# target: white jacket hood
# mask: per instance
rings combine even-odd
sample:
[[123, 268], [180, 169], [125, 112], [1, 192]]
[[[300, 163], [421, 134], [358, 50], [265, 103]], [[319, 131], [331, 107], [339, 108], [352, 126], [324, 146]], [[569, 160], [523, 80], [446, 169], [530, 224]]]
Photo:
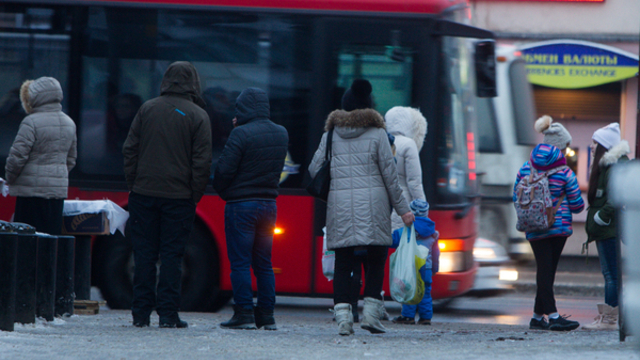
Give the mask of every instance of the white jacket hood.
[[424, 139], [427, 133], [427, 126], [428, 126], [426, 118], [416, 108], [396, 106], [387, 111], [385, 115], [385, 120], [387, 124], [387, 129], [390, 134], [395, 135], [401, 135], [413, 139], [419, 151], [420, 151], [424, 143]]

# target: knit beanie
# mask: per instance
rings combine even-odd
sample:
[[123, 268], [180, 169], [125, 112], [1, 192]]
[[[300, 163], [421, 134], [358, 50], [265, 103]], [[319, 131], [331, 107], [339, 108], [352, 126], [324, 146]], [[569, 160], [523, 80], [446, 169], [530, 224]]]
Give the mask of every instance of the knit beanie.
[[562, 124], [558, 123], [554, 123], [551, 117], [546, 114], [535, 121], [535, 130], [540, 133], [544, 134], [543, 143], [554, 146], [559, 149], [562, 150], [569, 146], [572, 140], [572, 138], [570, 134]]
[[414, 200], [410, 203], [410, 207], [412, 211], [415, 216], [420, 216], [424, 217], [428, 214], [429, 206], [428, 202], [424, 200], [420, 199], [415, 199], [417, 200]]
[[342, 109], [346, 111], [352, 111], [358, 109], [363, 109], [372, 108], [372, 99], [371, 97], [372, 87], [369, 81], [362, 79], [357, 79], [353, 81], [351, 86], [344, 94], [342, 98]]
[[608, 125], [595, 131], [592, 138], [595, 141], [600, 144], [608, 150], [617, 145], [621, 140], [620, 132], [620, 128], [618, 123], [612, 123]]

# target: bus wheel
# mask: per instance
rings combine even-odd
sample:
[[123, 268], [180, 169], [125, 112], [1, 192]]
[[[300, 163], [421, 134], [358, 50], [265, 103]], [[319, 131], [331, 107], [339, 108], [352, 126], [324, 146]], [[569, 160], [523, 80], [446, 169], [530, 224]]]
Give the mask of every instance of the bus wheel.
[[219, 261], [219, 254], [214, 242], [204, 225], [196, 221], [189, 241], [186, 248], [185, 256], [183, 262], [181, 310], [188, 311], [197, 311], [202, 312], [217, 311], [229, 301], [232, 295], [231, 292], [223, 291], [219, 289], [220, 280]]
[[[195, 311], [204, 312], [217, 311], [228, 302], [232, 293], [219, 290], [219, 259], [217, 249], [204, 227], [200, 224], [196, 223], [186, 247], [182, 265], [182, 282], [181, 311]], [[108, 237], [98, 238], [94, 248], [94, 279], [109, 307], [113, 309], [131, 309], [133, 293], [133, 278], [134, 262], [131, 242], [119, 233]]]
[[111, 309], [131, 309], [133, 288], [133, 271], [132, 248], [131, 241], [123, 236], [119, 231], [115, 235], [98, 237], [94, 245], [92, 258], [93, 262], [92, 270], [95, 283], [99, 288], [103, 297]]

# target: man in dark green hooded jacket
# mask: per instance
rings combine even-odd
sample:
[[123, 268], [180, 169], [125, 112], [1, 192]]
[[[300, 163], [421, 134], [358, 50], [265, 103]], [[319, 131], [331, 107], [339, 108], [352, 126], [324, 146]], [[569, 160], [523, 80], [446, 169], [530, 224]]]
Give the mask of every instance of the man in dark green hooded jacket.
[[[135, 267], [132, 312], [134, 326], [140, 327], [149, 326], [151, 312], [155, 308], [159, 316], [159, 327], [184, 328], [188, 326], [178, 315], [181, 289], [182, 260], [195, 217], [196, 204], [202, 197], [209, 178], [212, 159], [212, 146], [210, 120], [204, 109], [205, 104], [200, 95], [201, 91], [199, 77], [195, 68], [190, 62], [175, 62], [166, 70], [161, 85], [161, 95], [144, 103], [134, 119], [123, 148], [125, 177], [130, 191], [129, 200], [130, 217], [127, 232], [133, 244]], [[156, 262], [162, 260], [156, 289]]]

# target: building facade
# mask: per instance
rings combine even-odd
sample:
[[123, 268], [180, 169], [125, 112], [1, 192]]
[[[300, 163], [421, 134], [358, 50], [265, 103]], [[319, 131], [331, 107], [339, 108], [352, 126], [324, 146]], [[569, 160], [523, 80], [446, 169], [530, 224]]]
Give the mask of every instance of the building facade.
[[[530, 81], [533, 85], [537, 116], [550, 115], [569, 130], [573, 138], [571, 150], [567, 153], [568, 159], [577, 176], [586, 201], [589, 167], [591, 162], [589, 147], [594, 130], [613, 122], [620, 123], [623, 139], [627, 140], [631, 148], [630, 158], [635, 157], [637, 140], [638, 62], [640, 31], [640, 2], [636, 0], [566, 1], [545, 1], [511, 0], [493, 1], [477, 0], [470, 3], [473, 25], [493, 31], [498, 45], [512, 45], [521, 50], [526, 61]], [[584, 230], [586, 211], [574, 217], [574, 234], [567, 243], [564, 254], [578, 255], [586, 238]], [[591, 249], [590, 255], [596, 255], [595, 249]]]

